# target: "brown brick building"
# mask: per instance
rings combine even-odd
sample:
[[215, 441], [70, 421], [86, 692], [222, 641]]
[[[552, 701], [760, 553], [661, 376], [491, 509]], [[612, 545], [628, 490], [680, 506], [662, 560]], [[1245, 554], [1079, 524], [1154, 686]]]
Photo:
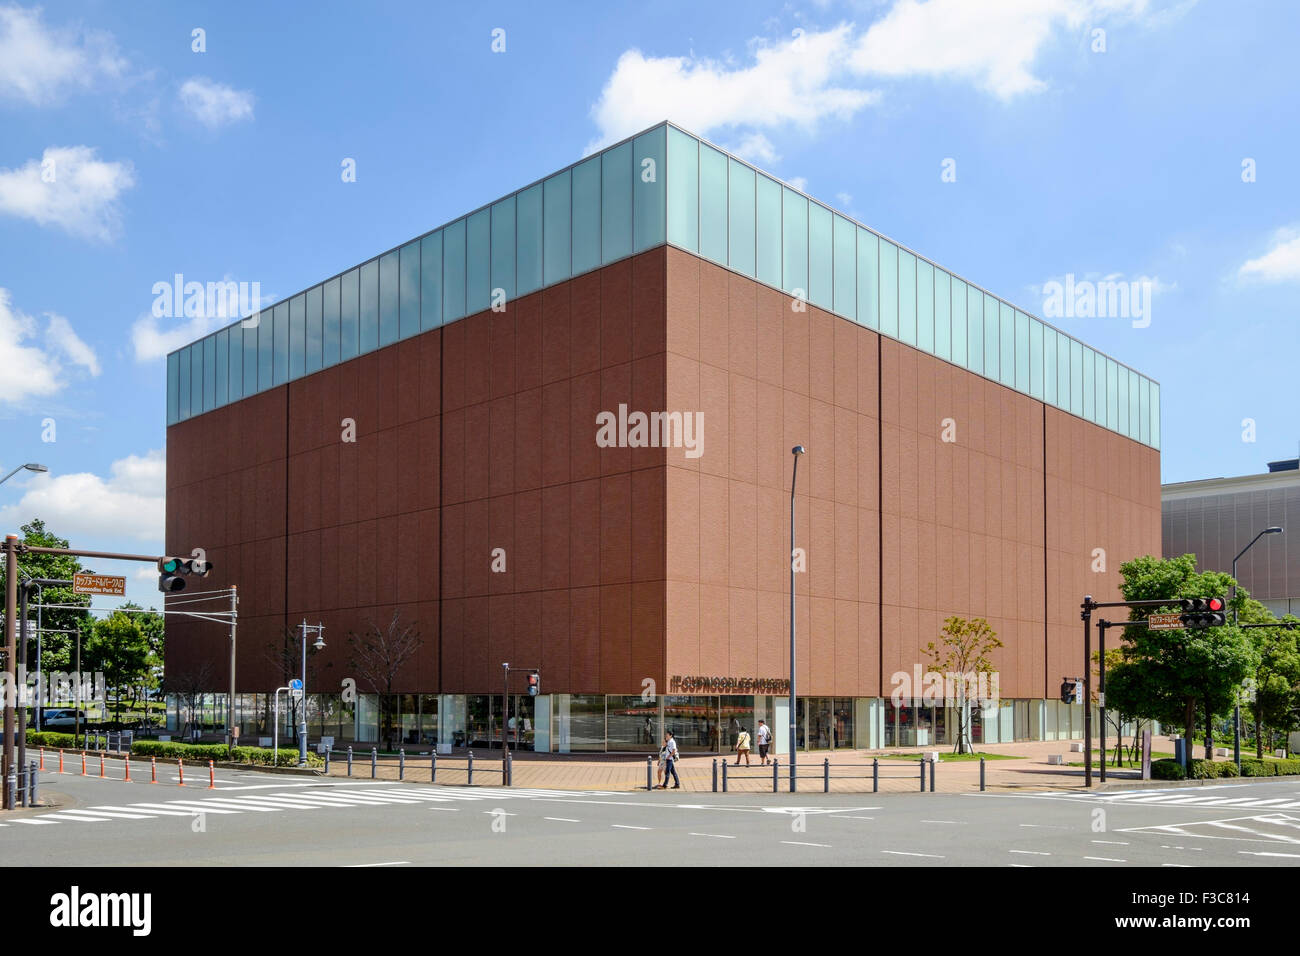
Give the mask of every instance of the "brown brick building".
[[[236, 723], [267, 733], [269, 695], [290, 676], [272, 651], [301, 620], [324, 623], [327, 649], [311, 657], [308, 678], [312, 734], [373, 741], [387, 722], [406, 744], [481, 742], [500, 735], [503, 663], [541, 670], [541, 695], [529, 699], [521, 674], [512, 677], [509, 725], [522, 745], [551, 750], [651, 750], [662, 726], [674, 728], [684, 749], [728, 749], [738, 727], [764, 717], [786, 747], [791, 446], [804, 444], [794, 511], [807, 571], [797, 575], [799, 741], [809, 747], [942, 743], [954, 732], [952, 706], [905, 689], [947, 615], [985, 616], [1006, 644], [997, 654], [1000, 701], [976, 712], [978, 740], [1081, 736], [1082, 713], [1055, 700], [1060, 680], [1083, 666], [1078, 608], [1083, 593], [1113, 597], [1121, 561], [1160, 549], [1159, 393], [1157, 384], [670, 125], [659, 126], [169, 356], [167, 548], [174, 554], [202, 546], [217, 570], [186, 589], [240, 587]], [[346, 635], [396, 615], [420, 632], [420, 649], [394, 673], [392, 707], [377, 707], [378, 686], [343, 693], [356, 668]], [[228, 642], [221, 627], [194, 621], [169, 627], [167, 675], [210, 680], [214, 721], [224, 724]], [[598, 443], [598, 415], [676, 411], [701, 424], [694, 448]]]

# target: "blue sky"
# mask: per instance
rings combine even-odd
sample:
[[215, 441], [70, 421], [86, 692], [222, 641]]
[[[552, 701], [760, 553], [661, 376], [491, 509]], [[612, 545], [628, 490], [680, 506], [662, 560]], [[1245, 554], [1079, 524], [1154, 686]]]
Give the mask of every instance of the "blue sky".
[[[63, 3], [36, 6], [0, 1], [0, 469], [33, 459], [51, 466], [50, 476], [17, 475], [0, 489], [0, 522], [9, 530], [38, 513], [59, 533], [92, 547], [155, 553], [161, 548], [166, 351], [224, 323], [150, 317], [154, 284], [178, 273], [199, 281], [259, 281], [263, 295], [281, 298], [578, 159], [584, 152], [667, 117], [1040, 316], [1047, 282], [1061, 278], [1147, 280], [1154, 291], [1149, 327], [1118, 317], [1050, 321], [1162, 383], [1164, 481], [1262, 472], [1266, 461], [1297, 455], [1297, 299], [1300, 295], [1300, 75], [1294, 55], [1300, 8], [1289, 2], [1222, 3], [1125, 0], [881, 0], [877, 2], [446, 5]], [[157, 602], [151, 571], [131, 582], [135, 599]], [[356, 183], [340, 178], [344, 158], [356, 160]], [[956, 181], [941, 178], [946, 159], [955, 161]], [[495, 29], [504, 30], [504, 52], [492, 51]]]

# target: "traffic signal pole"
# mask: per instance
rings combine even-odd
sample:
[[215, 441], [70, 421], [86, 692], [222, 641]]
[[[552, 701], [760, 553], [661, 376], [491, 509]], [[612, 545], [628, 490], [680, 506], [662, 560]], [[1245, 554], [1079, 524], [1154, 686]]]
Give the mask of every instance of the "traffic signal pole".
[[1092, 787], [1092, 753], [1091, 656], [1091, 611], [1094, 606], [1091, 595], [1085, 595], [1083, 607], [1085, 664], [1084, 675], [1084, 700], [1085, 712], [1084, 717], [1085, 747], [1084, 751], [1085, 787]]
[[15, 719], [14, 699], [17, 693], [16, 670], [17, 592], [17, 535], [8, 534], [4, 542], [6, 579], [5, 632], [5, 676], [7, 680], [3, 704], [3, 757], [0, 769], [0, 790], [3, 809], [11, 809], [12, 792], [9, 786], [10, 774], [16, 775], [14, 764], [14, 741]]

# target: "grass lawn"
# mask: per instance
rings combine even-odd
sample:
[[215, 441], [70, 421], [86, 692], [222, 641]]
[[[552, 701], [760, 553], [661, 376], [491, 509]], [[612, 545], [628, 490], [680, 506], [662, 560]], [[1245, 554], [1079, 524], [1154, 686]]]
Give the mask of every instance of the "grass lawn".
[[[1014, 755], [987, 753], [978, 753], [956, 754], [939, 750], [940, 762], [977, 761], [981, 758], [988, 760], [1005, 760], [1026, 759], [1022, 756]], [[879, 759], [910, 760], [915, 761], [921, 759], [923, 755], [919, 753], [901, 753], [897, 754], [880, 755]]]

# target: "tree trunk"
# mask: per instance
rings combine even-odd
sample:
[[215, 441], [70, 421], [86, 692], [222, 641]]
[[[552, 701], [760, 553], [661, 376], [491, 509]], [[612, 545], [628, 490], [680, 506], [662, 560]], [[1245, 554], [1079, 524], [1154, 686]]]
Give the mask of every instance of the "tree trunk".
[[1185, 768], [1190, 771], [1191, 749], [1195, 726], [1195, 698], [1188, 695], [1185, 699], [1185, 729], [1184, 752]]
[[1261, 721], [1257, 712], [1254, 722], [1254, 727], [1256, 746], [1256, 755], [1257, 759], [1262, 759], [1263, 755], [1263, 745]]

